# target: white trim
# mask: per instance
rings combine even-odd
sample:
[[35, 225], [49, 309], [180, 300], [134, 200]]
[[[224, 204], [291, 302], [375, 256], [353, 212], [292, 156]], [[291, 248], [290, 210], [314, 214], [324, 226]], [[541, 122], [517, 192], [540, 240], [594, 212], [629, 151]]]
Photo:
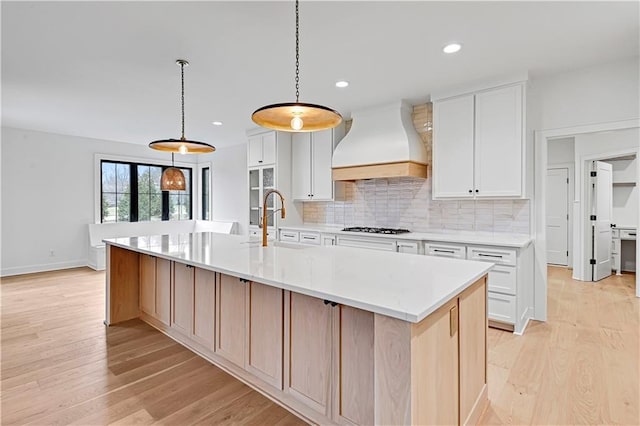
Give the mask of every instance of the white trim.
[[[98, 224], [101, 223], [101, 205], [100, 201], [101, 189], [101, 161], [115, 161], [146, 164], [161, 165], [171, 165], [172, 161], [152, 158], [136, 157], [98, 153], [94, 153], [94, 223]], [[197, 168], [197, 163], [191, 163], [187, 162], [175, 161], [174, 164], [179, 167], [190, 168], [193, 170]], [[192, 195], [192, 209], [194, 208], [193, 193]], [[197, 179], [194, 180], [192, 175], [192, 181], [197, 181]]]
[[[534, 206], [533, 225], [535, 232], [534, 275], [534, 319], [546, 322], [547, 312], [547, 279], [546, 256], [546, 219], [545, 215], [546, 207], [546, 180], [547, 158], [547, 144], [549, 139], [574, 136], [580, 134], [634, 128], [640, 127], [640, 118], [635, 119], [563, 128], [535, 131], [534, 152], [535, 183], [534, 188]], [[636, 295], [640, 298], [640, 274], [636, 274]], [[636, 243], [637, 264], [640, 264], [640, 238]]]
[[5, 268], [1, 270], [0, 276], [4, 277], [18, 275], [50, 271], [74, 268], [79, 267], [84, 267], [88, 266], [87, 259], [83, 259], [79, 260], [75, 260], [62, 262], [32, 265], [13, 267]]

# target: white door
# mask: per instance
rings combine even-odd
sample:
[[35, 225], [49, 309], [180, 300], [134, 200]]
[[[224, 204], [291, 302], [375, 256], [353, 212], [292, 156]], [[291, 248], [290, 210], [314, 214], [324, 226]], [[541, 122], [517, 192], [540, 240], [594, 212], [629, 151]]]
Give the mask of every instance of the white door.
[[611, 224], [612, 202], [612, 168], [611, 164], [594, 160], [591, 175], [591, 210], [592, 240], [593, 244], [592, 249], [592, 281], [598, 281], [611, 275], [611, 249], [612, 237]]
[[568, 191], [569, 187], [568, 180], [568, 168], [558, 168], [556, 169], [548, 169], [547, 176], [546, 222], [547, 254], [547, 263], [551, 264], [568, 266]]

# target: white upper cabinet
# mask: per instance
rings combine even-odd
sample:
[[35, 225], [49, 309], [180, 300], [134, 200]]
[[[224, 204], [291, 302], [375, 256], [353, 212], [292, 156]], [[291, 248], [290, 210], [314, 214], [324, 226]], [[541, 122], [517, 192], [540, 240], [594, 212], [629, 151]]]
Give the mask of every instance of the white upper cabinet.
[[276, 161], [276, 132], [274, 131], [256, 135], [249, 138], [248, 145], [248, 167], [257, 166], [270, 164], [274, 164]]
[[433, 117], [434, 121], [433, 130], [433, 197], [449, 197], [464, 198], [473, 197], [474, 165], [474, 95], [469, 95], [433, 103]]
[[434, 102], [433, 175], [433, 198], [521, 198], [523, 194], [523, 113], [524, 107], [523, 96], [524, 84], [518, 84]]
[[332, 158], [335, 134], [333, 129], [306, 133], [294, 133], [292, 137], [292, 191], [294, 200], [315, 201], [325, 201], [334, 199], [334, 183], [332, 179]]

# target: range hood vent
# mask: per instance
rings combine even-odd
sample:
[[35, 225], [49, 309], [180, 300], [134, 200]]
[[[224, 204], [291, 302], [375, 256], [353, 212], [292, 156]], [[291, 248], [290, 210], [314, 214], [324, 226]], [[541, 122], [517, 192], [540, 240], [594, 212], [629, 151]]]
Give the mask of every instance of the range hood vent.
[[427, 149], [415, 130], [411, 116], [412, 106], [404, 101], [399, 101], [394, 103], [358, 111], [352, 114], [352, 126], [349, 132], [335, 148], [332, 161], [332, 173], [334, 181], [352, 181], [362, 179], [400, 177], [412, 177], [427, 178]]

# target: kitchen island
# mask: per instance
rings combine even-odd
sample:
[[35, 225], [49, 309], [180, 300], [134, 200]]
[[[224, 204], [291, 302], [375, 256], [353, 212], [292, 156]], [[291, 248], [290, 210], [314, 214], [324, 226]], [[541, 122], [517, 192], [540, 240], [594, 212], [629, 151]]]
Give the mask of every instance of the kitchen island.
[[246, 237], [207, 233], [107, 239], [106, 324], [111, 325], [138, 317], [145, 321], [311, 423], [326, 424], [440, 424], [475, 423], [487, 405], [486, 368], [487, 293], [486, 275], [492, 264], [478, 262], [362, 250], [344, 247], [310, 247], [276, 242], [266, 248]]

